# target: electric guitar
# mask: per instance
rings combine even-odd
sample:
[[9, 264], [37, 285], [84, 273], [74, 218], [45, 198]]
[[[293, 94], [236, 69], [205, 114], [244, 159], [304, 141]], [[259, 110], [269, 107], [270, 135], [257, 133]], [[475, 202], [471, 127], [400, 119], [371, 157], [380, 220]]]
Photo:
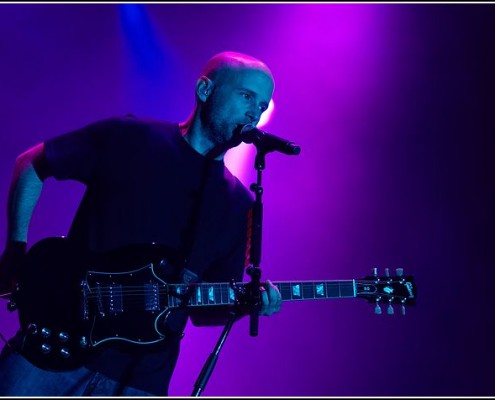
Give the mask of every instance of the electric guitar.
[[[27, 253], [17, 289], [11, 297], [10, 310], [17, 309], [23, 337], [21, 352], [27, 359], [40, 368], [57, 371], [73, 369], [83, 365], [94, 349], [106, 343], [124, 342], [139, 345], [147, 345], [163, 341], [167, 336], [162, 324], [176, 309], [211, 306], [233, 306], [245, 303], [248, 283], [239, 282], [207, 283], [168, 283], [170, 260], [163, 255], [170, 250], [158, 245], [134, 246], [121, 249], [105, 254], [87, 254], [78, 250], [64, 237], [51, 237], [38, 241]], [[370, 276], [363, 279], [273, 282], [278, 288], [284, 301], [295, 301], [361, 297], [375, 304], [375, 312], [381, 313], [380, 303], [388, 304], [388, 313], [393, 313], [393, 304], [398, 304], [404, 314], [406, 306], [415, 304], [416, 288], [412, 276], [405, 276], [399, 268], [397, 277]]]

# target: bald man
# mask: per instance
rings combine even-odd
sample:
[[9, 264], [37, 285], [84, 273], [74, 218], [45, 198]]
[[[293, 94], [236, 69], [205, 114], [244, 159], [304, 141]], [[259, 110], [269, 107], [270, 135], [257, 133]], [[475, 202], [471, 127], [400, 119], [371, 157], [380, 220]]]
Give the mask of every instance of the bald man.
[[[208, 282], [242, 282], [247, 259], [249, 214], [253, 204], [252, 194], [225, 167], [223, 158], [238, 128], [246, 124], [256, 125], [269, 104], [274, 88], [273, 74], [262, 61], [248, 55], [234, 52], [222, 52], [211, 58], [203, 68], [195, 86], [195, 106], [185, 122], [178, 123], [140, 118], [130, 115], [105, 119], [47, 140], [29, 149], [17, 158], [8, 199], [7, 244], [0, 263], [0, 283], [3, 292], [19, 290], [22, 301], [20, 305], [21, 328], [3, 349], [0, 359], [0, 396], [165, 396], [177, 361], [183, 331], [189, 317], [195, 325], [218, 325], [226, 323], [233, 301], [218, 300]], [[99, 280], [109, 279], [113, 293], [107, 310], [105, 297], [99, 297], [97, 310], [89, 309], [91, 349], [83, 360], [69, 368], [54, 368], [43, 360], [52, 360], [65, 350], [50, 341], [50, 348], [31, 345], [34, 340], [52, 340], [33, 330], [29, 302], [44, 311], [43, 298], [55, 281], [55, 293], [66, 285], [71, 288], [80, 277], [81, 272], [100, 270]], [[49, 254], [61, 268], [39, 265], [35, 256], [28, 257], [35, 266], [23, 262], [28, 240], [28, 226], [43, 187], [44, 180], [50, 177], [59, 180], [77, 180], [87, 187], [66, 238], [47, 244], [36, 244], [42, 249], [36, 253]], [[152, 291], [169, 282], [176, 284], [202, 283], [206, 291], [190, 293], [187, 301], [181, 292], [168, 296], [169, 303], [164, 306], [162, 297], [153, 297]], [[260, 288], [262, 303], [259, 315], [270, 315], [281, 310], [281, 297], [276, 287], [266, 280]], [[64, 322], [81, 316], [62, 315], [65, 311], [59, 304], [79, 303], [80, 293], [62, 292], [60, 298], [47, 304], [50, 318]], [[147, 319], [128, 311], [124, 287], [144, 287], [144, 314], [153, 316]], [[131, 273], [152, 262], [155, 267], [146, 279], [137, 279], [145, 272]], [[179, 307], [187, 302], [198, 307]], [[92, 259], [92, 265], [83, 264], [86, 259]], [[114, 282], [115, 276], [119, 276], [119, 285]], [[114, 315], [109, 324], [107, 314]], [[63, 343], [71, 340], [60, 336]], [[87, 339], [83, 332], [77, 337]], [[94, 289], [87, 295], [96, 295]]]

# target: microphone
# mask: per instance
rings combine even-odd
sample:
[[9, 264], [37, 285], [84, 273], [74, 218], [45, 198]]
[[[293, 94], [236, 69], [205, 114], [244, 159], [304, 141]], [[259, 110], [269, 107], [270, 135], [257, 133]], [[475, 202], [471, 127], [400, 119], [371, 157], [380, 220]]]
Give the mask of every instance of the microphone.
[[289, 155], [298, 155], [301, 151], [300, 147], [293, 142], [279, 137], [259, 129], [250, 124], [242, 126], [239, 134], [242, 141], [246, 143], [252, 143], [265, 152], [276, 151]]

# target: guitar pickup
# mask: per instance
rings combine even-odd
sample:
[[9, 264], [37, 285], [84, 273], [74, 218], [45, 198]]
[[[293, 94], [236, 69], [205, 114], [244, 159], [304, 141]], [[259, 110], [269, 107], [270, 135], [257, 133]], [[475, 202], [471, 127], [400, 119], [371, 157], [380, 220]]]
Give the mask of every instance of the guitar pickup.
[[144, 294], [145, 310], [148, 311], [160, 311], [159, 286], [157, 283], [144, 283], [144, 290], [145, 296]]

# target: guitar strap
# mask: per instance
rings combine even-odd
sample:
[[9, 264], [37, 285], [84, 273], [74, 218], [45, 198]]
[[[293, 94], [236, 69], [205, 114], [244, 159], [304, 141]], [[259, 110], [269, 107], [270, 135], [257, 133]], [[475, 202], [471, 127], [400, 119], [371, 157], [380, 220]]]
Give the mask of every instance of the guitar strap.
[[222, 144], [219, 144], [211, 149], [205, 156], [197, 195], [195, 204], [193, 206], [186, 229], [183, 235], [180, 250], [180, 256], [183, 256], [183, 266], [185, 266], [189, 261], [198, 227], [201, 207], [204, 201], [206, 185], [216, 158], [229, 149], [237, 146], [242, 142], [238, 131], [236, 130], [230, 140]]
[[194, 273], [184, 267], [189, 263], [195, 240], [197, 235], [201, 208], [204, 202], [206, 187], [213, 166], [214, 160], [208, 157], [205, 157], [200, 179], [198, 190], [195, 194], [195, 197], [186, 227], [181, 238], [181, 243], [179, 247], [179, 255], [182, 259], [179, 274], [182, 282], [187, 283], [194, 282]]

